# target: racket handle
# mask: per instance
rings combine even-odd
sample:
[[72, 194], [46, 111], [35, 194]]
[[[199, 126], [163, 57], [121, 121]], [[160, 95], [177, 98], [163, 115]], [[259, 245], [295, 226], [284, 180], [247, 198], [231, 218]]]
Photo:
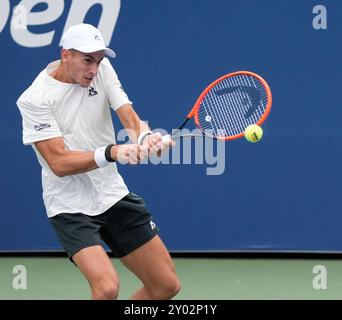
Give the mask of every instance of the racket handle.
[[169, 145], [169, 144], [172, 139], [170, 134], [169, 134], [162, 136], [162, 143], [165, 145]]

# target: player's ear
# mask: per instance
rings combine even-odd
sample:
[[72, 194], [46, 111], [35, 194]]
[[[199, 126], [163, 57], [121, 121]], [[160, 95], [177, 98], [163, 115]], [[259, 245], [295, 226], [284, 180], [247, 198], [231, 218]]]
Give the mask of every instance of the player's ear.
[[67, 58], [67, 50], [65, 49], [61, 49], [61, 60], [62, 62], [66, 62]]
[[64, 63], [68, 61], [69, 58], [72, 54], [71, 50], [63, 49], [61, 51], [61, 59], [63, 63], [64, 61]]

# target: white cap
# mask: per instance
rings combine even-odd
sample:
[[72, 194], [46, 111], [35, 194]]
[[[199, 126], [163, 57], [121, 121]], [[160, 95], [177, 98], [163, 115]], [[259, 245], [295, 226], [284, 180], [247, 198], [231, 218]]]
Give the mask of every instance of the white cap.
[[81, 52], [86, 53], [90, 53], [99, 51], [104, 50], [106, 55], [110, 57], [114, 58], [116, 55], [114, 51], [106, 47], [103, 36], [99, 30], [90, 24], [86, 24], [82, 23], [77, 25], [72, 26], [66, 31], [62, 37], [60, 44], [64, 49], [74, 49]]

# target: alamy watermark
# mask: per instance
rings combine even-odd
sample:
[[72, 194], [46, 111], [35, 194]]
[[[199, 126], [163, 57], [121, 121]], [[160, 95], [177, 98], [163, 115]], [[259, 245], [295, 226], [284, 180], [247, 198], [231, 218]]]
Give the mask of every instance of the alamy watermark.
[[316, 30], [327, 30], [328, 26], [328, 15], [327, 8], [323, 5], [317, 5], [313, 7], [313, 11], [312, 12], [315, 16], [312, 22], [313, 28]]
[[27, 288], [27, 270], [25, 266], [23, 265], [15, 265], [12, 270], [12, 273], [15, 275], [12, 280], [12, 285], [13, 289], [18, 290], [26, 290]]
[[[224, 173], [226, 166], [226, 142], [223, 140], [217, 140], [209, 137], [207, 138], [203, 135], [199, 129], [183, 129], [177, 134], [186, 137], [175, 139], [175, 145], [169, 147], [163, 148], [163, 152], [159, 155], [155, 152], [149, 155], [145, 154], [139, 162], [139, 164], [166, 165], [188, 165], [192, 164], [197, 165], [202, 165], [206, 166], [206, 175], [220, 175]], [[117, 141], [118, 145], [126, 146], [125, 142], [130, 143], [129, 139], [133, 139], [136, 140], [135, 134], [125, 129], [119, 131], [117, 135]], [[124, 164], [131, 163], [128, 155], [127, 157], [120, 157], [118, 160], [119, 163]], [[153, 133], [158, 132], [163, 136], [169, 133], [162, 129], [155, 129]], [[130, 150], [132, 157], [136, 157], [137, 150]]]
[[327, 270], [325, 266], [321, 265], [317, 265], [315, 266], [314, 267], [312, 273], [317, 275], [313, 278], [312, 285], [315, 290], [323, 290], [327, 289]]

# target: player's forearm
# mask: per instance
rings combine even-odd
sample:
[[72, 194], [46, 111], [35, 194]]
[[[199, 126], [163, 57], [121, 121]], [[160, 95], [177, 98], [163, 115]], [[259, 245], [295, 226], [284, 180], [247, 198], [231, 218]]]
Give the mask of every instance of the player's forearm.
[[53, 159], [49, 161], [49, 165], [51, 169], [57, 176], [62, 177], [69, 175], [72, 175], [82, 173], [93, 170], [98, 168], [96, 163], [94, 159], [94, 151], [88, 151], [84, 152], [82, 151], [66, 151], [59, 154], [60, 155], [55, 155]]
[[95, 152], [89, 151], [85, 152], [79, 151], [69, 151], [67, 150], [55, 149], [53, 153], [48, 154], [48, 157], [45, 157], [51, 169], [57, 176], [61, 177], [83, 173], [105, 166], [114, 161], [125, 164], [137, 164], [147, 156], [147, 148], [143, 146], [134, 144], [115, 145], [111, 144], [110, 145], [96, 149]]
[[141, 132], [148, 131], [150, 131], [151, 130], [148, 125], [144, 122], [140, 120], [137, 121], [133, 122], [126, 128], [126, 130], [127, 132], [131, 142], [133, 143], [137, 143], [138, 138]]
[[143, 121], [141, 121], [139, 117], [131, 105], [126, 105], [121, 107], [116, 111], [120, 120], [125, 128], [132, 143], [137, 143], [137, 140], [141, 132], [148, 131], [150, 130], [149, 126]]
[[140, 137], [139, 136], [142, 132], [151, 131], [150, 127], [144, 122], [142, 121], [140, 121], [140, 124], [138, 128], [136, 128], [135, 134], [136, 132], [136, 137]]

